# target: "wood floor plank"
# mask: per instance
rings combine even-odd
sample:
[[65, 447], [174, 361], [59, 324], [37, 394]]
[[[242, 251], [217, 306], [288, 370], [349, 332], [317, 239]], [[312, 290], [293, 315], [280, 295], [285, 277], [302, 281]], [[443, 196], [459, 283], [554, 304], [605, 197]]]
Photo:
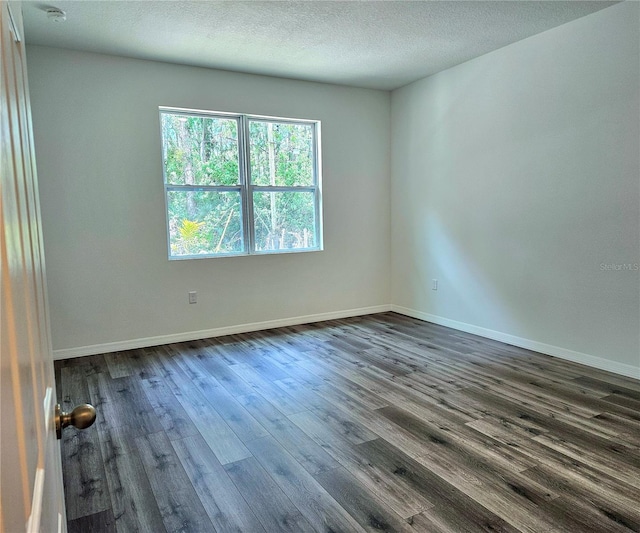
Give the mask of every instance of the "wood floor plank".
[[355, 370], [338, 366], [338, 371], [346, 378], [373, 392], [380, 397], [393, 404], [406, 405], [412, 404], [417, 409], [430, 413], [432, 417], [439, 417], [442, 423], [463, 423], [474, 419], [470, 416], [455, 409], [451, 409], [447, 406], [438, 405], [438, 401], [423, 395], [416, 389], [393, 379], [393, 376], [384, 376], [380, 370], [374, 372], [366, 366]]
[[557, 522], [558, 528], [567, 533], [572, 533], [576, 531], [587, 533], [628, 533], [635, 530], [629, 529], [625, 523], [616, 521], [619, 517], [614, 515], [608, 516], [604, 516], [594, 508], [575, 498], [570, 495], [563, 495], [549, 504], [548, 508], [544, 510], [551, 517], [557, 518]]
[[138, 380], [130, 377], [123, 377], [112, 379], [106, 374], [100, 373], [86, 377], [92, 403], [96, 409], [96, 426], [117, 427], [128, 426], [136, 436], [157, 432], [162, 428], [152, 407], [142, 389]]
[[[548, 486], [562, 497], [571, 501], [588, 502], [599, 518], [595, 522], [604, 530], [612, 530], [621, 526], [633, 531], [640, 531], [640, 506], [633, 506], [633, 499], [622, 493], [616, 494], [602, 486], [593, 487], [579, 481], [575, 478], [565, 477], [556, 470], [543, 465], [539, 465], [524, 472], [523, 475], [541, 484]], [[575, 526], [562, 513], [564, 509], [560, 508], [554, 519], [559, 523], [565, 522], [564, 528], [569, 529]], [[579, 505], [572, 504], [573, 507], [579, 507]]]
[[466, 426], [454, 428], [446, 427], [442, 428], [410, 412], [394, 406], [390, 406], [376, 411], [422, 441], [425, 453], [444, 453], [457, 456], [462, 460], [475, 463], [474, 456], [481, 460], [474, 465], [474, 471], [481, 470], [482, 465], [486, 465], [485, 469], [492, 469], [503, 472], [519, 472], [536, 465], [530, 459], [520, 454], [515, 450], [504, 446], [499, 443], [473, 434]]
[[[602, 400], [603, 402], [628, 409], [634, 412], [640, 412], [640, 400], [630, 397], [624, 394], [613, 393], [611, 395], [603, 397]], [[616, 412], [615, 408], [610, 407], [607, 410]], [[626, 410], [622, 412], [627, 412]]]
[[[573, 391], [566, 387], [559, 387], [548, 380], [540, 379], [516, 379], [516, 371], [502, 373], [499, 379], [498, 387], [491, 385], [492, 390], [498, 390], [507, 397], [518, 397], [545, 408], [550, 411], [566, 416], [570, 415], [577, 418], [589, 418], [602, 412], [606, 404], [592, 394]], [[483, 370], [479, 372], [475, 369], [477, 374], [485, 372], [489, 382], [495, 378], [495, 365], [483, 365]]]
[[227, 391], [236, 397], [242, 395], [252, 394], [254, 391], [253, 387], [239, 376], [225, 363], [224, 358], [206, 348], [205, 349], [205, 356], [199, 357], [199, 361], [206, 371], [210, 373]]
[[628, 446], [640, 447], [640, 422], [633, 421], [623, 416], [617, 415], [612, 413], [604, 412], [592, 418], [602, 427], [607, 429], [618, 438], [626, 442]]
[[67, 526], [67, 533], [116, 533], [116, 526], [112, 511], [108, 508], [107, 510], [72, 520], [69, 520]]
[[255, 516], [239, 491], [202, 437], [199, 435], [172, 441], [173, 446], [206, 512], [218, 532], [253, 532], [257, 533], [265, 531], [261, 524]]
[[167, 532], [214, 531], [214, 527], [199, 499], [196, 492], [169, 441], [164, 432], [159, 432], [138, 437], [135, 441], [141, 460], [147, 475]]
[[325, 393], [324, 396], [337, 410], [342, 410], [346, 411], [356, 418], [359, 423], [375, 434], [383, 438], [403, 450], [412, 457], [421, 456], [424, 452], [423, 444], [409, 432], [393, 423], [388, 419], [378, 413], [376, 409], [372, 409], [363, 404], [349, 395], [343, 394], [341, 390], [333, 388], [329, 385], [326, 385], [319, 390]]
[[379, 469], [392, 475], [402, 484], [412, 489], [417, 494], [429, 499], [432, 504], [427, 508], [431, 514], [436, 509], [442, 509], [448, 506], [455, 506], [462, 520], [484, 524], [493, 528], [493, 531], [518, 531], [518, 529], [510, 525], [506, 521], [487, 509], [475, 500], [444, 480], [422, 465], [382, 439], [362, 443], [357, 447], [359, 452], [366, 458], [368, 463], [376, 464]]
[[380, 369], [392, 376], [402, 376], [414, 372], [416, 369], [403, 364], [398, 358], [388, 358], [384, 352], [380, 352], [367, 346], [367, 348], [359, 350], [357, 354], [359, 359], [366, 363], [368, 363], [371, 367]]
[[[622, 390], [631, 390], [640, 393], [640, 380], [629, 377], [582, 365], [575, 365], [579, 370], [578, 375], [575, 379], [585, 384], [587, 380], [592, 382], [597, 381], [608, 384]], [[554, 364], [572, 364], [567, 362], [554, 360]]]
[[238, 364], [230, 367], [237, 375], [243, 379], [253, 387], [255, 391], [261, 394], [285, 415], [294, 414], [307, 408], [300, 405], [295, 399], [270, 381], [264, 378], [253, 368], [249, 365], [245, 364]]
[[316, 531], [254, 457], [253, 457], [225, 465], [224, 468], [242, 494], [256, 516], [260, 521], [267, 532], [282, 532], [299, 533]]
[[268, 339], [261, 339], [260, 342], [264, 343], [265, 347], [262, 351], [263, 357], [267, 358], [274, 365], [288, 372], [288, 369], [294, 366], [301, 358], [297, 350], [277, 339], [266, 338]]
[[376, 439], [380, 436], [366, 428], [366, 426], [360, 423], [353, 417], [344, 411], [339, 409], [324, 408], [311, 410], [321, 422], [321, 424], [351, 444], [359, 444]]
[[152, 492], [151, 486], [135, 445], [134, 436], [127, 427], [110, 428], [104, 427], [100, 429], [100, 442], [111, 500], [116, 530], [120, 533], [125, 533], [134, 531], [152, 533], [161, 532], [165, 530], [161, 514]]
[[535, 410], [533, 406], [527, 406], [499, 398], [486, 392], [471, 388], [466, 391], [467, 395], [482, 399], [489, 405], [498, 407], [502, 413], [507, 413], [509, 418], [512, 422], [523, 420], [528, 424], [541, 430], [535, 440], [542, 441], [551, 447], [563, 447], [567, 452], [579, 456], [583, 453], [579, 449], [583, 449], [584, 453], [596, 458], [601, 457], [603, 467], [607, 464], [611, 465], [611, 455], [621, 466], [625, 465], [635, 470], [640, 468], [640, 456], [636, 450], [632, 450], [622, 445], [614, 440], [590, 431], [590, 426], [585, 421], [580, 428], [573, 423], [553, 417], [548, 417]]
[[302, 406], [306, 409], [318, 409], [327, 408], [329, 404], [321, 395], [318, 395], [314, 389], [303, 382], [291, 377], [286, 377], [282, 379], [274, 380], [273, 383], [278, 387], [291, 396]]
[[246, 364], [253, 356], [242, 344], [234, 339], [234, 336], [227, 336], [219, 339], [214, 343], [213, 348], [217, 353], [221, 354], [227, 364]]
[[415, 532], [420, 533], [492, 533], [495, 531], [493, 522], [475, 521], [470, 521], [466, 517], [459, 515], [456, 508], [447, 506], [439, 506], [410, 517], [408, 521]]
[[364, 426], [356, 422], [343, 411], [326, 409], [316, 409], [289, 415], [289, 419], [302, 428], [317, 428], [321, 433], [325, 442], [336, 442], [341, 445], [345, 443], [354, 444], [360, 444], [367, 441], [377, 439], [378, 435], [369, 430]]
[[305, 412], [288, 416], [292, 421], [321, 446], [360, 481], [367, 489], [382, 498], [400, 517], [407, 518], [433, 506], [428, 497], [415, 493], [403, 483], [394, 477], [393, 473], [381, 468], [361, 453], [359, 449], [345, 440], [333, 430], [325, 427], [315, 415], [309, 412]]
[[342, 466], [329, 472], [324, 472], [313, 476], [324, 488], [367, 532], [401, 532], [408, 533], [414, 531], [408, 523], [386, 507], [386, 502], [377, 498], [374, 494], [370, 492], [352, 475]]
[[[572, 381], [592, 390], [600, 393], [604, 396], [611, 394], [617, 394], [625, 396], [631, 399], [640, 400], [640, 387], [636, 388], [630, 388], [592, 377], [586, 376], [579, 376]], [[629, 385], [629, 383], [625, 381], [625, 385]]]
[[594, 417], [588, 418], [576, 417], [561, 414], [547, 410], [545, 406], [512, 396], [504, 396], [498, 391], [471, 387], [466, 389], [463, 401], [475, 402], [485, 406], [485, 414], [489, 414], [498, 418], [504, 418], [528, 427], [531, 433], [546, 434], [553, 430], [557, 430], [563, 433], [570, 433], [577, 437], [585, 435], [607, 439], [615, 435], [604, 426], [599, 424]]
[[218, 382], [204, 367], [197, 358], [191, 358], [179, 362], [183, 369], [187, 369], [192, 372], [187, 374], [194, 384], [203, 394], [215, 410], [224, 421], [243, 442], [248, 442], [255, 439], [264, 437], [269, 434], [262, 425], [238, 402], [236, 398], [223, 387]]
[[443, 453], [430, 452], [415, 459], [419, 463], [482, 506], [519, 530], [534, 533], [541, 531], [552, 532], [562, 531], [557, 526], [557, 520], [540, 512], [540, 508], [546, 508], [558, 495], [521, 474], [487, 469], [482, 463], [481, 459], [477, 460], [478, 468], [473, 469], [473, 458], [464, 459]]
[[190, 381], [193, 387], [197, 388], [205, 398], [215, 394], [222, 387], [215, 377], [204, 370], [201, 365], [197, 364], [198, 354], [180, 354], [171, 358], [171, 363], [181, 370], [177, 375], [183, 377]]
[[[530, 436], [516, 434], [513, 427], [505, 421], [498, 421], [487, 418], [469, 425], [506, 445], [514, 447], [538, 462], [538, 466], [543, 465], [556, 473], [556, 483], [560, 483], [562, 479], [567, 479], [574, 483], [586, 487], [590, 493], [596, 495], [600, 494], [613, 500], [622, 499], [627, 507], [636, 508], [635, 502], [640, 501], [640, 490], [608, 475], [601, 471], [597, 463], [589, 464], [578, 459], [569, 457], [560, 452], [539, 443]], [[549, 484], [550, 489], [555, 485]]]
[[248, 447], [263, 468], [270, 473], [273, 479], [317, 532], [328, 533], [336, 531], [351, 532], [362, 532], [363, 530], [359, 525], [291, 455], [286, 452], [273, 437], [266, 437], [248, 443]]
[[474, 365], [488, 371], [494, 370], [502, 378], [507, 382], [509, 373], [519, 376], [521, 381], [528, 379], [551, 379], [558, 378], [567, 383], [577, 376], [577, 371], [561, 364], [554, 364], [552, 359], [548, 356], [544, 357], [532, 357], [532, 352], [512, 346], [501, 345], [489, 347], [475, 340], [473, 346], [473, 350], [467, 354], [467, 358], [472, 361]]
[[172, 375], [167, 378], [167, 383], [189, 417], [221, 463], [226, 464], [252, 456], [240, 439], [211, 405], [204, 395], [194, 386], [188, 377], [174, 362]]
[[97, 355], [81, 357], [55, 361], [54, 364], [56, 370], [57, 382], [57, 386], [61, 385], [60, 377], [62, 368], [66, 368], [73, 369], [74, 374], [76, 373], [80, 376], [87, 376], [102, 372], [108, 372], [105, 359], [105, 354], [97, 354]]
[[131, 364], [132, 375], [142, 380], [157, 377], [156, 367], [153, 363], [157, 349], [157, 347], [149, 347], [138, 349], [131, 351], [130, 366]]
[[277, 365], [269, 360], [269, 356], [272, 351], [270, 347], [260, 348], [260, 358], [249, 363], [249, 365], [261, 375], [265, 379], [271, 381], [284, 380], [290, 378], [290, 376], [286, 370], [279, 365]]
[[[575, 380], [562, 380], [549, 376], [545, 376], [543, 372], [537, 373], [531, 373], [515, 367], [504, 368], [494, 361], [482, 365], [483, 372], [488, 379], [499, 379], [499, 384], [510, 387], [512, 393], [515, 388], [519, 393], [526, 392], [526, 398], [530, 397], [543, 404], [548, 408], [563, 413], [567, 412], [577, 416], [590, 417], [602, 412], [606, 404], [600, 400], [604, 395], [579, 385]], [[491, 361], [486, 356], [483, 360]]]
[[115, 378], [128, 377], [132, 375], [133, 371], [131, 363], [131, 358], [132, 352], [128, 350], [115, 352], [105, 354], [104, 358], [111, 378]]
[[[312, 336], [309, 337], [297, 335], [294, 327], [284, 327], [273, 330], [258, 332], [254, 333], [261, 338], [267, 338], [271, 343], [275, 340], [282, 349], [293, 355], [298, 354], [305, 355], [313, 353], [317, 349], [325, 345], [325, 342], [321, 339], [317, 339]], [[325, 328], [319, 328], [320, 335], [325, 331], [329, 331]]]
[[294, 362], [282, 363], [273, 358], [273, 351], [269, 351], [263, 356], [273, 364], [277, 366], [290, 377], [302, 383], [316, 386], [320, 384], [328, 377], [319, 372], [319, 374], [315, 371], [311, 371], [303, 365], [309, 361], [309, 359], [300, 360], [300, 359]]
[[302, 381], [323, 391], [326, 386], [337, 389], [359, 401], [373, 409], [388, 406], [389, 402], [381, 398], [368, 389], [331, 370], [324, 366], [320, 365], [312, 360], [305, 360], [297, 363], [296, 368], [303, 368], [322, 378], [318, 381], [314, 382], [303, 378]]
[[142, 388], [151, 404], [160, 423], [168, 436], [172, 440], [179, 439], [198, 434], [198, 430], [195, 425], [182, 406], [165, 382], [163, 378], [157, 377], [148, 379], [144, 379], [140, 381]]
[[576, 420], [579, 426], [580, 421], [602, 412], [602, 407], [590, 408], [588, 406], [580, 407], [558, 396], [552, 396], [535, 387], [528, 387], [496, 376], [494, 371], [484, 365], [473, 364], [473, 368], [466, 368], [459, 365], [450, 367], [450, 371], [455, 371], [470, 383], [480, 389], [487, 390], [500, 395], [512, 401], [516, 401], [525, 405], [532, 404], [551, 413]]
[[239, 397], [239, 400], [250, 413], [268, 430], [269, 434], [275, 438], [283, 448], [297, 460], [309, 473], [314, 474], [332, 470], [340, 465], [324, 450], [271, 404], [260, 395], [252, 395]]
[[[635, 452], [621, 445], [611, 444], [608, 448], [608, 453], [598, 447], [598, 451], [593, 451], [588, 443], [581, 445], [554, 435], [540, 435], [532, 439], [571, 458], [597, 464], [599, 470], [636, 488], [640, 488], [640, 478], [637, 474], [640, 470], [640, 460]], [[615, 453], [615, 457], [609, 457], [611, 452]]]

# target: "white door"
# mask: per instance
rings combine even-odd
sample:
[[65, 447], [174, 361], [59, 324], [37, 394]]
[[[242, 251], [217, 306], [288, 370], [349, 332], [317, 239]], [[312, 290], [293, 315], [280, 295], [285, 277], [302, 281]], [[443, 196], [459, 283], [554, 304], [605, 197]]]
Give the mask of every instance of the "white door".
[[20, 2], [0, 1], [0, 63], [0, 232], [1, 272], [0, 409], [0, 531], [10, 533], [27, 531], [51, 533], [66, 530], [59, 443], [56, 439], [54, 418], [55, 388], [46, 291], [42, 236], [26, 68]]

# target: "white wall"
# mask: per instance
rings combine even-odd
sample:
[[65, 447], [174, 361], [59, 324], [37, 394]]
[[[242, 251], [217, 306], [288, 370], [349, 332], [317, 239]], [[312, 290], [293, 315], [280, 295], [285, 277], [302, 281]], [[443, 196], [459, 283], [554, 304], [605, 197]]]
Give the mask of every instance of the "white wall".
[[[390, 252], [389, 178], [390, 174], [390, 93], [286, 80], [39, 47], [28, 48], [28, 62], [43, 221], [53, 341], [59, 357], [163, 340], [163, 335], [199, 336], [189, 333], [274, 320], [293, 321], [299, 316], [363, 312], [390, 303]], [[322, 120], [324, 184], [324, 252], [177, 261], [167, 261], [166, 235], [158, 113], [160, 105]], [[198, 290], [198, 304], [189, 305], [186, 292]]]
[[[481, 57], [405, 87], [392, 93], [392, 301], [398, 311], [640, 377], [640, 272], [607, 270], [601, 264], [640, 264], [640, 169], [639, 38], [640, 3], [627, 1]], [[431, 291], [431, 279], [439, 279], [439, 291]]]

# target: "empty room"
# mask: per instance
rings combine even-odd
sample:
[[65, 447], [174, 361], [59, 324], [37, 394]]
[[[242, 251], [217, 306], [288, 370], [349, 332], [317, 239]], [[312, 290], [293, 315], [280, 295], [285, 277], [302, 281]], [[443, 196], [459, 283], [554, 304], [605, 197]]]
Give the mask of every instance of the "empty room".
[[63, 0], [51, 3], [2, 1], [1, 131], [2, 212], [1, 465], [0, 532], [418, 532], [640, 532], [640, 1], [619, 1], [84, 1]]

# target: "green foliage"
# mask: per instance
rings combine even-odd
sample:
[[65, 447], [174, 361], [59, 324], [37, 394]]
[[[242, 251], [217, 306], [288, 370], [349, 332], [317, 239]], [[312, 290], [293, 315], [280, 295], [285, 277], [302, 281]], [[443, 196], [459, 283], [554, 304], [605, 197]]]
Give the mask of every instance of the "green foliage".
[[[309, 125], [282, 123], [272, 123], [260, 121], [250, 121], [251, 178], [252, 182], [257, 185], [297, 186], [313, 186], [313, 127]], [[269, 148], [271, 144], [274, 165], [275, 175], [272, 175]]]
[[198, 251], [202, 243], [201, 242], [200, 232], [205, 224], [205, 222], [199, 222], [183, 219], [178, 229], [180, 238], [175, 243], [175, 245], [189, 255], [198, 253]]
[[239, 183], [238, 142], [238, 124], [235, 119], [209, 118], [193, 116], [162, 114], [163, 151], [167, 183], [178, 185], [235, 185]]
[[310, 248], [316, 246], [315, 235], [315, 216], [314, 197], [312, 192], [255, 192], [254, 198], [255, 233], [256, 250], [270, 250], [304, 248]]
[[[173, 256], [241, 252], [243, 247], [241, 220], [241, 205], [239, 192], [197, 191], [169, 191], [168, 198], [170, 241]], [[194, 214], [191, 218], [186, 218], [183, 214], [190, 211]]]
[[182, 239], [187, 240], [192, 240], [196, 238], [201, 228], [206, 224], [203, 222], [197, 222], [183, 219], [182, 223], [179, 229], [179, 232]]

